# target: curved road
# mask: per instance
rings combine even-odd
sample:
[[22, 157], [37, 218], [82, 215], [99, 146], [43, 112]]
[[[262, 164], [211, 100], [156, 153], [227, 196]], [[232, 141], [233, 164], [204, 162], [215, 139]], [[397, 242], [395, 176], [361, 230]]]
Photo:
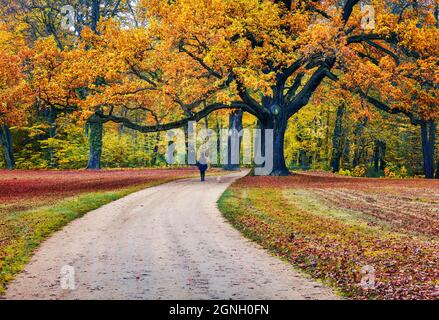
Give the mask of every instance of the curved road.
[[204, 184], [194, 179], [182, 180], [143, 190], [100, 208], [73, 222], [44, 242], [25, 269], [10, 285], [5, 299], [337, 299], [331, 290], [295, 271], [291, 266], [272, 256], [257, 245], [247, 240], [225, 221], [216, 207], [216, 201], [232, 182], [246, 173], [244, 172], [221, 177], [208, 177]]

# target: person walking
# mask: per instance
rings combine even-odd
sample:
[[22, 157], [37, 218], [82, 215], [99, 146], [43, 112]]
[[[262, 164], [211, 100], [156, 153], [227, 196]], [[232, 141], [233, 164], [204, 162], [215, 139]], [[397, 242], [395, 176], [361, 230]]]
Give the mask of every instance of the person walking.
[[208, 168], [208, 164], [207, 159], [204, 153], [203, 152], [200, 158], [197, 162], [197, 166], [200, 172], [201, 180], [201, 182], [204, 182], [205, 180], [205, 175]]

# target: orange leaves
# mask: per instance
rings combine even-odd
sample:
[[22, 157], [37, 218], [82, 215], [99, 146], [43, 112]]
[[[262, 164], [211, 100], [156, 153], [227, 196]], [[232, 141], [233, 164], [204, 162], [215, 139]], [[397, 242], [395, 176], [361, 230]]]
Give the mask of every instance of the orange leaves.
[[62, 106], [73, 106], [79, 99], [75, 90], [86, 85], [86, 81], [79, 76], [80, 69], [77, 68], [82, 58], [80, 52], [74, 50], [70, 51], [63, 51], [57, 47], [55, 41], [51, 38], [37, 40], [33, 49], [33, 54], [30, 59], [30, 63], [32, 70], [32, 76], [30, 80], [30, 84], [34, 92], [38, 95], [38, 99], [47, 105]]
[[10, 32], [2, 25], [0, 25], [0, 124], [17, 125], [25, 120], [25, 112], [31, 100], [31, 93], [25, 80], [25, 68], [24, 61], [27, 57], [28, 51], [24, 49], [23, 43], [19, 37], [14, 37], [14, 34]]
[[[225, 79], [229, 73], [233, 71], [250, 85], [250, 89], [266, 91], [272, 84], [263, 72], [268, 62], [283, 66], [293, 61], [297, 56], [293, 49], [294, 40], [282, 26], [286, 24], [287, 15], [283, 16], [281, 12], [282, 8], [272, 2], [251, 0], [227, 1], [218, 0], [212, 1], [181, 0], [170, 5], [165, 1], [141, 2], [147, 9], [150, 17], [159, 21], [153, 25], [154, 33], [160, 36], [161, 40], [160, 46], [171, 52], [174, 68], [179, 68], [180, 72], [203, 78], [210, 72], [209, 82], [215, 87], [216, 78], [211, 76], [214, 72]], [[194, 56], [189, 59], [189, 55]]]
[[396, 30], [401, 39], [401, 45], [406, 47], [411, 50], [418, 52], [423, 56], [428, 55], [439, 55], [439, 49], [437, 44], [439, 43], [439, 29], [435, 27], [424, 26], [420, 27], [419, 25], [419, 21], [415, 20], [408, 20], [398, 25]]
[[[412, 9], [396, 14], [388, 2], [372, 0], [376, 13], [376, 30], [365, 30], [360, 23], [365, 14], [357, 4], [347, 25], [342, 18], [342, 9], [336, 0], [313, 2], [314, 10], [309, 7], [310, 3], [298, 2], [288, 9], [282, 4], [266, 0], [141, 0], [137, 7], [139, 27], [129, 27], [121, 21], [101, 20], [96, 34], [88, 28], [83, 29], [80, 38], [71, 37], [62, 40], [64, 48], [60, 50], [59, 41], [50, 38], [40, 39], [34, 44], [29, 66], [31, 75], [29, 84], [41, 102], [62, 108], [73, 107], [87, 115], [97, 108], [118, 112], [123, 109], [147, 109], [173, 117], [203, 108], [201, 102], [229, 102], [240, 99], [236, 86], [237, 78], [257, 101], [263, 95], [272, 95], [276, 82], [276, 73], [286, 69], [299, 58], [303, 58], [304, 67], [296, 71], [287, 82], [286, 87], [291, 87], [298, 72], [305, 72], [300, 90], [314, 71], [328, 58], [338, 60], [332, 71], [340, 78], [338, 92], [358, 88], [382, 97], [393, 107], [410, 108], [407, 104], [415, 102], [417, 110], [432, 110], [437, 99], [438, 67], [438, 31], [432, 25], [431, 15], [415, 14]], [[384, 36], [393, 35], [396, 43], [375, 40], [348, 45], [347, 38], [353, 35], [366, 35], [370, 33]], [[385, 51], [391, 51], [401, 57], [415, 51], [418, 55], [409, 54], [397, 64]], [[2, 47], [10, 48], [13, 37], [1, 34]], [[429, 2], [421, 1], [423, 14]], [[363, 110], [363, 104], [351, 102]]]

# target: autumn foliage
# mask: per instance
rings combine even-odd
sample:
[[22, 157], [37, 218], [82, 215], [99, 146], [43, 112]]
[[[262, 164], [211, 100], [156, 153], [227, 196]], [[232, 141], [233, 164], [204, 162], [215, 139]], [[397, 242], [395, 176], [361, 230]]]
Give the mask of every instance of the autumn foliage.
[[[438, 116], [438, 52], [437, 3], [433, 1], [371, 1], [373, 15], [357, 0], [350, 0], [341, 5], [335, 0], [320, 1], [196, 0], [149, 0], [138, 2], [134, 11], [129, 1], [113, 6], [113, 1], [105, 1], [84, 14], [87, 18], [68, 29], [61, 28], [63, 18], [51, 4], [46, 8], [52, 15], [21, 3], [7, 6], [4, 11], [4, 22], [11, 25], [0, 43], [4, 73], [3, 106], [2, 121], [26, 117], [23, 110], [30, 105], [19, 100], [25, 97], [36, 110], [49, 110], [52, 123], [63, 113], [85, 122], [100, 125], [107, 122], [115, 122], [142, 132], [151, 132], [183, 126], [189, 120], [200, 120], [215, 111], [238, 108], [256, 117], [260, 127], [275, 130], [273, 175], [287, 175], [288, 170], [284, 154], [285, 134], [289, 119], [309, 104], [312, 98], [324, 101], [338, 99], [352, 107], [358, 115], [374, 118], [374, 110], [406, 115], [414, 125], [423, 125], [433, 136]], [[431, 178], [434, 173], [434, 139], [423, 137], [426, 176]], [[92, 132], [90, 153], [99, 159], [101, 151], [101, 129]], [[10, 39], [18, 42], [11, 51]]]
[[30, 56], [30, 51], [25, 45], [24, 40], [15, 34], [4, 25], [0, 23], [0, 113], [0, 125], [6, 124], [11, 125], [21, 125], [26, 119], [27, 115], [26, 113], [31, 104], [33, 96], [26, 78], [26, 59]]

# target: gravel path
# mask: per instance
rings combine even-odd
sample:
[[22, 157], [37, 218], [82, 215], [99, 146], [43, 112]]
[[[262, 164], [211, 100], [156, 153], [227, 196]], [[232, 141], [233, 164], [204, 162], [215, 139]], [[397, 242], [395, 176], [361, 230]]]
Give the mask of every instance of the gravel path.
[[5, 298], [10, 299], [337, 299], [336, 295], [329, 289], [295, 271], [291, 266], [272, 256], [257, 245], [247, 240], [225, 221], [216, 207], [216, 201], [232, 182], [246, 173], [242, 172], [220, 177], [209, 177], [205, 183], [192, 179], [181, 180], [141, 191], [102, 207], [73, 222], [45, 242], [36, 253], [24, 271], [10, 284]]

